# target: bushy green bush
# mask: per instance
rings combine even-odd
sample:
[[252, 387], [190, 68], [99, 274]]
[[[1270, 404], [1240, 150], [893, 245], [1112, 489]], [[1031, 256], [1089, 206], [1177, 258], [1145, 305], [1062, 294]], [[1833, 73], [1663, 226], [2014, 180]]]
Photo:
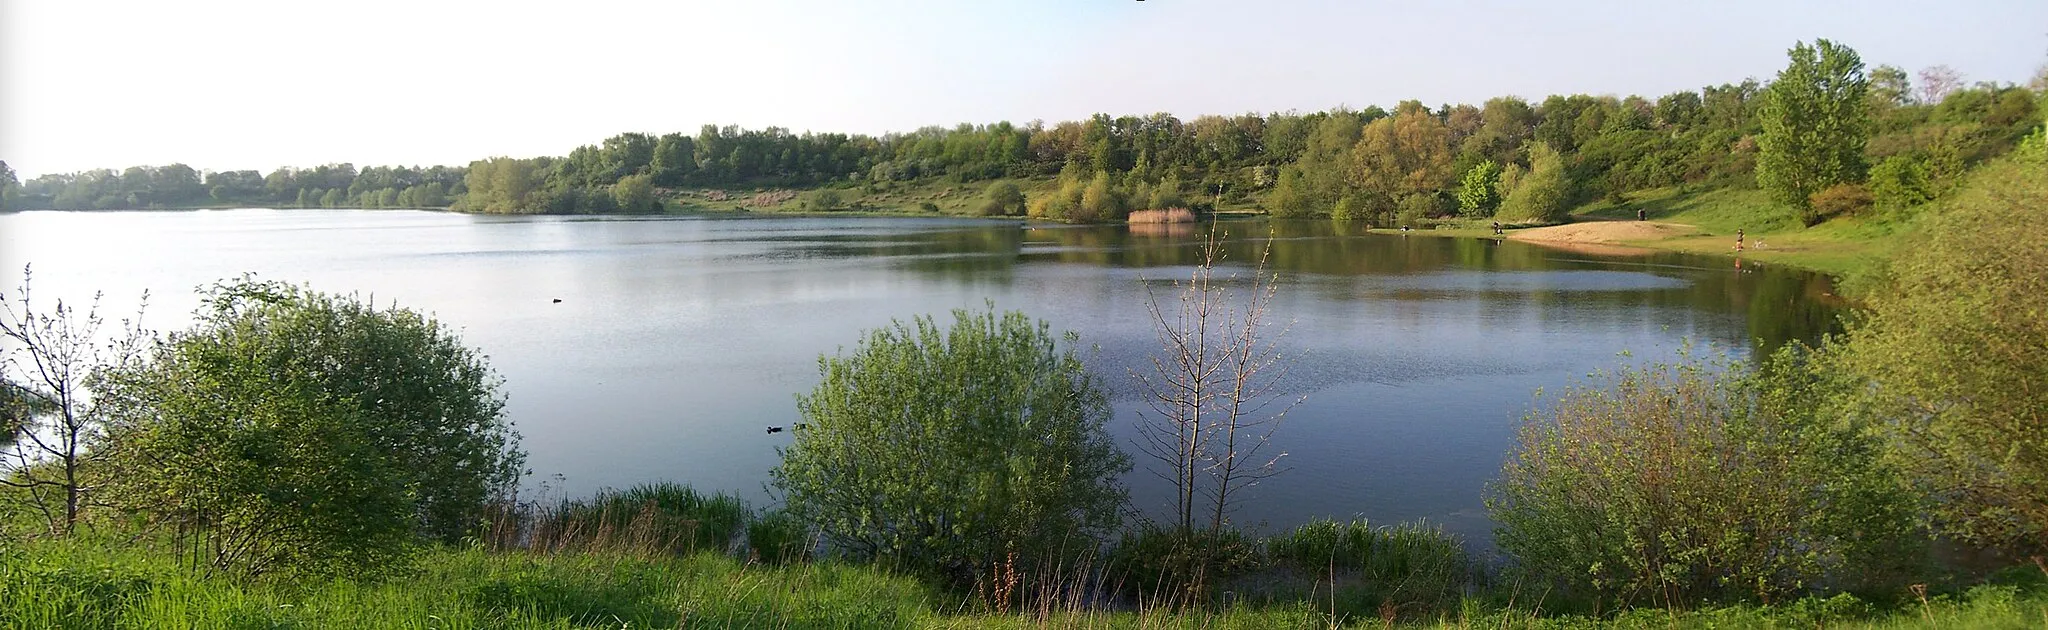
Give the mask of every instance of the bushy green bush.
[[1126, 193], [1120, 187], [1116, 186], [1107, 172], [1098, 172], [1091, 182], [1082, 190], [1081, 200], [1078, 206], [1068, 211], [1067, 220], [1076, 223], [1089, 223], [1122, 220], [1128, 212]]
[[648, 212], [660, 209], [660, 201], [655, 195], [652, 176], [643, 174], [623, 176], [611, 189], [614, 205], [619, 209], [626, 212]]
[[1873, 194], [1863, 186], [1854, 184], [1838, 184], [1814, 193], [1809, 200], [1809, 205], [1818, 216], [1825, 218], [1844, 216], [1853, 216], [1862, 214], [1873, 205]]
[[1881, 446], [1860, 427], [1843, 421], [1829, 403], [1858, 388], [1827, 357], [1793, 346], [1756, 365], [1695, 361], [1623, 369], [1593, 386], [1568, 390], [1553, 406], [1530, 417], [1520, 432], [1520, 443], [1486, 501], [1498, 525], [1497, 542], [1523, 576], [1560, 587], [1568, 597], [1612, 603], [1687, 605], [1700, 601], [1754, 598], [1767, 601], [1819, 590], [1875, 587], [1898, 581], [1921, 555], [1914, 525], [1915, 506], [1895, 472], [1880, 461]]
[[1897, 155], [1887, 158], [1871, 168], [1869, 174], [1869, 189], [1875, 207], [1885, 212], [1897, 212], [1924, 204], [1933, 198], [1932, 186], [1928, 179], [1928, 167], [1924, 159], [1906, 155]]
[[844, 205], [843, 197], [838, 190], [829, 188], [821, 188], [809, 192], [805, 194], [799, 204], [802, 210], [816, 212], [829, 211], [841, 209]]
[[1952, 531], [1978, 543], [2026, 554], [2048, 551], [2048, 238], [2041, 230], [2048, 222], [2048, 166], [2018, 157], [1988, 166], [1939, 207], [1920, 244], [1901, 253], [1891, 264], [1892, 285], [1871, 298], [1868, 313], [1850, 328], [1849, 365], [1874, 384], [1875, 405], [1896, 457], [1938, 504], [1939, 514]]
[[1562, 156], [1546, 144], [1537, 141], [1530, 148], [1531, 166], [1526, 174], [1503, 175], [1502, 184], [1513, 182], [1513, 187], [1501, 202], [1496, 218], [1508, 222], [1532, 222], [1549, 223], [1563, 220], [1568, 212], [1571, 199], [1571, 183], [1569, 173]]
[[979, 210], [983, 216], [1015, 216], [1025, 214], [1025, 197], [1015, 182], [1008, 180], [1001, 180], [990, 185], [985, 191]]
[[951, 328], [942, 328], [927, 316], [870, 331], [852, 352], [820, 358], [821, 383], [797, 402], [805, 422], [771, 474], [774, 485], [786, 494], [788, 510], [818, 530], [834, 550], [859, 557], [883, 559], [961, 587], [974, 583], [1000, 564], [1028, 574], [1073, 552], [1095, 549], [1098, 536], [1115, 528], [1125, 495], [1116, 480], [1131, 465], [1104, 428], [1110, 414], [1106, 392], [1070, 347], [1063, 349], [1045, 325], [1015, 311], [998, 316], [992, 308], [984, 314], [958, 310]]
[[481, 357], [433, 319], [403, 308], [378, 308], [357, 298], [328, 295], [280, 283], [245, 280], [213, 286], [193, 327], [161, 343], [147, 362], [108, 373], [105, 383], [115, 492], [124, 505], [176, 525], [204, 564], [253, 573], [280, 569], [319, 573], [373, 573], [391, 565], [421, 540], [456, 541], [478, 528], [487, 505], [507, 493], [521, 474], [523, 455], [502, 411], [497, 378]]

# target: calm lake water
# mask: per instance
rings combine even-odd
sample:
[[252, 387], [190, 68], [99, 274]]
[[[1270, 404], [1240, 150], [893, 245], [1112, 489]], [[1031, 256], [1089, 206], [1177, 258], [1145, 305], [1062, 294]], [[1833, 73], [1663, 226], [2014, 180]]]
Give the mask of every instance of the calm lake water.
[[[145, 322], [160, 331], [186, 326], [197, 286], [249, 272], [432, 312], [484, 352], [503, 377], [509, 415], [523, 435], [536, 485], [567, 496], [654, 480], [673, 480], [771, 503], [763, 484], [788, 436], [763, 429], [796, 422], [795, 395], [816, 385], [818, 356], [854, 344], [862, 331], [901, 318], [965, 308], [1019, 309], [1081, 335], [1092, 364], [1116, 392], [1115, 432], [1129, 444], [1140, 403], [1130, 375], [1155, 347], [1145, 292], [1191, 271], [1202, 237], [1191, 227], [1147, 234], [1118, 227], [1021, 226], [1013, 222], [891, 218], [615, 218], [503, 217], [403, 211], [237, 210], [227, 211], [0, 214], [0, 279], [11, 296], [29, 262], [38, 299], [85, 299], [102, 290], [109, 313], [131, 313], [142, 291], [151, 291]], [[1249, 491], [1236, 522], [1284, 528], [1318, 516], [1394, 521], [1428, 518], [1483, 545], [1489, 536], [1482, 498], [1538, 388], [1552, 391], [1622, 362], [1671, 357], [1687, 341], [1740, 354], [1829, 331], [1836, 315], [1824, 276], [1686, 255], [1600, 256], [1487, 240], [1368, 234], [1329, 222], [1224, 222], [1231, 262], [1249, 262], [1269, 239], [1280, 284], [1271, 316], [1292, 325], [1281, 345], [1295, 360], [1285, 385], [1306, 398], [1275, 436], [1292, 470]], [[1129, 481], [1137, 507], [1161, 513], [1171, 497], [1139, 459]]]

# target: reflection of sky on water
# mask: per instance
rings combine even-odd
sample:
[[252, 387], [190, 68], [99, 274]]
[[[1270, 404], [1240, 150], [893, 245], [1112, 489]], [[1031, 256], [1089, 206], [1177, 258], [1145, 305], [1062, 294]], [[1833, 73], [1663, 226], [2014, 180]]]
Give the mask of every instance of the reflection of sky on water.
[[[855, 344], [861, 332], [899, 318], [960, 308], [1017, 308], [1081, 334], [1089, 362], [1115, 394], [1114, 432], [1130, 440], [1141, 400], [1131, 377], [1156, 347], [1145, 293], [1167, 300], [1198, 262], [1200, 232], [1134, 236], [1121, 228], [1078, 228], [948, 219], [634, 219], [475, 216], [399, 211], [248, 211], [0, 214], [0, 282], [17, 287], [22, 263], [33, 261], [39, 297], [80, 299], [105, 290], [108, 313], [128, 314], [142, 289], [153, 291], [147, 322], [159, 329], [180, 329], [197, 303], [189, 288], [247, 272], [431, 311], [484, 351], [506, 380], [507, 411], [524, 434], [537, 482], [561, 475], [553, 490], [573, 493], [664, 478], [769, 502], [762, 484], [788, 434], [766, 435], [761, 427], [795, 423], [794, 396], [815, 385], [817, 356]], [[1488, 530], [1481, 498], [1537, 388], [1553, 390], [1617, 361], [1668, 358], [1685, 339], [1747, 351], [1754, 336], [1769, 344], [1813, 336], [1833, 324], [1822, 278], [1774, 269], [1737, 274], [1724, 260], [1664, 254], [1641, 258], [1601, 258], [1483, 240], [1369, 235], [1325, 222], [1231, 222], [1218, 284], [1242, 291], [1246, 266], [1268, 242], [1281, 287], [1272, 309], [1279, 346], [1290, 362], [1283, 386], [1306, 397], [1275, 438], [1291, 471], [1250, 491], [1236, 520], [1285, 527], [1315, 516], [1364, 517], [1380, 522], [1426, 518], [1483, 541]], [[1167, 499], [1159, 481], [1141, 469], [1128, 478], [1139, 508], [1158, 511]]]

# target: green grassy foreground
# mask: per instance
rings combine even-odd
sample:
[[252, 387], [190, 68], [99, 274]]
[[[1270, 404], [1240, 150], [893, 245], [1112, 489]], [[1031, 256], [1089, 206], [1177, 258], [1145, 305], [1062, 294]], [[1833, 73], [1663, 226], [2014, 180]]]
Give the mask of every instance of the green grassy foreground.
[[1335, 619], [1312, 598], [1286, 604], [1246, 605], [1226, 610], [1176, 610], [1133, 603], [1087, 609], [1070, 601], [1025, 606], [1023, 610], [991, 611], [966, 598], [933, 592], [914, 580], [872, 567], [828, 562], [767, 566], [709, 552], [680, 557], [603, 553], [534, 554], [463, 549], [430, 550], [401, 573], [375, 582], [334, 579], [302, 582], [211, 577], [177, 564], [168, 551], [119, 541], [37, 541], [0, 553], [0, 629], [163, 628], [535, 628], [1376, 628], [2039, 628], [2048, 623], [2048, 579], [2019, 570], [1997, 584], [1880, 607], [1845, 595], [1768, 607], [1742, 606], [1685, 611], [1639, 608], [1611, 618], [1544, 615], [1534, 594], [1498, 589], [1466, 596], [1457, 610], [1392, 623], [1370, 616]]

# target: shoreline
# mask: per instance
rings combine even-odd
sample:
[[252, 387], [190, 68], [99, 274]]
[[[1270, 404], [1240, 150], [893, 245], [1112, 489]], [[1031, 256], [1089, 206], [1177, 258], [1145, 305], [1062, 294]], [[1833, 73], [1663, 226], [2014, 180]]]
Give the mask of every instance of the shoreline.
[[[1829, 275], [1839, 281], [1864, 271], [1885, 253], [1871, 250], [1871, 244], [1804, 238], [1797, 232], [1752, 234], [1744, 250], [1734, 250], [1732, 235], [1716, 234], [1693, 224], [1619, 219], [1592, 219], [1552, 225], [1505, 228], [1507, 234], [1497, 237], [1487, 225], [1466, 222], [1404, 232], [1394, 228], [1370, 228], [1370, 234], [1510, 240], [1574, 253], [1611, 256], [1639, 256], [1665, 252], [1706, 255], [1784, 265]], [[760, 219], [850, 217], [887, 218], [946, 218], [1030, 224], [1067, 225], [1018, 216], [988, 216], [912, 210], [854, 210], [821, 212], [680, 207], [671, 207], [655, 212], [638, 213], [502, 215], [511, 216], [655, 217], [672, 216], [711, 216]], [[113, 210], [7, 209], [5, 213], [44, 211], [67, 212], [167, 212], [248, 209], [299, 210], [255, 205], [212, 205], [208, 206]], [[499, 215], [448, 208], [414, 208], [311, 208], [307, 209], [382, 211], [416, 211], [485, 216]], [[1274, 219], [1270, 215], [1234, 212], [1212, 214], [1201, 222], [1255, 218]], [[1128, 225], [1123, 223], [1103, 223], [1098, 225]]]
[[[1437, 237], [1461, 237], [1509, 240], [1569, 252], [1598, 255], [1637, 256], [1666, 252], [1713, 256], [1787, 266], [1825, 274], [1839, 281], [1861, 272], [1869, 266], [1871, 252], [1862, 247], [1842, 247], [1836, 242], [1801, 239], [1794, 233], [1750, 234], [1744, 250], [1735, 250], [1733, 236], [1714, 233], [1690, 224], [1658, 221], [1608, 220], [1583, 220], [1547, 226], [1507, 228], [1504, 236], [1495, 236], [1489, 227], [1463, 227], [1411, 230], [1375, 228], [1370, 233], [1418, 235]], [[1789, 236], [1794, 243], [1788, 245], [1771, 244]]]

